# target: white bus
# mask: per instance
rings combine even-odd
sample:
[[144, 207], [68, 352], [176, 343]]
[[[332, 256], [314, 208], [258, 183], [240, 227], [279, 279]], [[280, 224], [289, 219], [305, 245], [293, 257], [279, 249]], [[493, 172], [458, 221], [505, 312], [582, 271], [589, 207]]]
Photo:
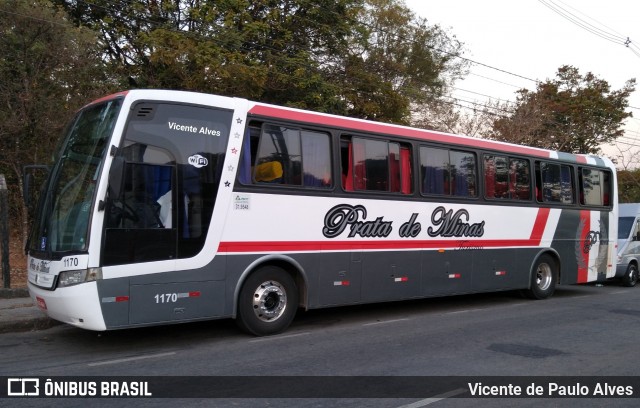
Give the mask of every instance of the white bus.
[[99, 99], [80, 110], [68, 127], [39, 202], [28, 247], [29, 289], [34, 302], [52, 318], [89, 330], [105, 330], [233, 317], [243, 329], [258, 336], [278, 333], [289, 327], [297, 310], [493, 291], [521, 290], [536, 300], [552, 296], [557, 284], [576, 284], [614, 277], [618, 220], [615, 166], [606, 158], [564, 153], [275, 106], [234, 98], [178, 91], [134, 90]]

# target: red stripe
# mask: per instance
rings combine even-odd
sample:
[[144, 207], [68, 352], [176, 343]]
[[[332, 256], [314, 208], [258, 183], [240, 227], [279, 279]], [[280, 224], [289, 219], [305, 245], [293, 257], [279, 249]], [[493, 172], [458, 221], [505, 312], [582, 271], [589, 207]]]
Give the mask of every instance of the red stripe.
[[126, 96], [128, 92], [129, 91], [120, 91], [122, 92], [115, 93], [101, 98], [93, 101], [84, 106], [83, 109], [89, 106], [93, 105], [122, 96]]
[[299, 252], [353, 250], [392, 250], [448, 249], [456, 249], [462, 246], [468, 246], [489, 248], [502, 247], [524, 247], [539, 246], [540, 239], [500, 239], [496, 240], [422, 240], [402, 241], [398, 240], [388, 241], [379, 240], [375, 241], [292, 241], [266, 242], [221, 242], [217, 252], [228, 253], [273, 252]]
[[537, 246], [539, 245], [543, 235], [547, 222], [550, 212], [550, 208], [540, 208], [536, 217], [530, 238], [530, 240]]
[[584, 283], [588, 282], [588, 274], [589, 256], [589, 252], [585, 253], [584, 250], [584, 243], [586, 242], [587, 236], [590, 230], [590, 219], [591, 211], [580, 211], [580, 223], [584, 224], [580, 234], [579, 251], [578, 255], [581, 257], [581, 261], [578, 262], [578, 272], [577, 283]]
[[494, 149], [509, 152], [547, 158], [551, 156], [549, 151], [524, 146], [501, 143], [477, 138], [473, 138], [437, 133], [425, 130], [354, 119], [350, 118], [282, 108], [276, 106], [258, 105], [250, 109], [249, 114], [273, 117], [289, 120], [318, 124], [347, 129], [417, 138], [432, 141], [451, 143], [480, 148]]

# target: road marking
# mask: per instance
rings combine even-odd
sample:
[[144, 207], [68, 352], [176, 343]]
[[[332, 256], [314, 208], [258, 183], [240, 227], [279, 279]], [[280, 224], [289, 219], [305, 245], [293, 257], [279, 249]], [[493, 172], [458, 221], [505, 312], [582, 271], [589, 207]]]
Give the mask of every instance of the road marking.
[[162, 353], [149, 355], [145, 355], [139, 356], [120, 359], [111, 360], [99, 362], [89, 363], [87, 365], [92, 367], [95, 366], [99, 366], [113, 364], [117, 364], [127, 362], [140, 360], [153, 358], [157, 358], [169, 356], [177, 354], [175, 352], [169, 352], [165, 353]]
[[363, 324], [363, 326], [370, 326], [384, 324], [393, 323], [397, 322], [411, 320], [408, 318], [399, 318], [401, 319], [396, 319], [390, 320], [380, 321]]
[[297, 333], [293, 334], [278, 336], [270, 336], [258, 338], [250, 340], [248, 341], [251, 343], [268, 341], [275, 340], [290, 338], [302, 336], [312, 334], [309, 332], [300, 332], [302, 333]]
[[611, 292], [609, 293], [613, 295], [620, 294], [624, 294], [628, 293], [628, 290], [622, 290], [618, 291]]
[[477, 308], [475, 309], [468, 309], [456, 311], [448, 312], [445, 313], [445, 315], [458, 314], [473, 312], [488, 310], [484, 308]]
[[424, 399], [407, 405], [401, 406], [397, 408], [420, 408], [440, 401], [444, 399], [465, 393], [468, 389], [460, 388], [432, 397]]

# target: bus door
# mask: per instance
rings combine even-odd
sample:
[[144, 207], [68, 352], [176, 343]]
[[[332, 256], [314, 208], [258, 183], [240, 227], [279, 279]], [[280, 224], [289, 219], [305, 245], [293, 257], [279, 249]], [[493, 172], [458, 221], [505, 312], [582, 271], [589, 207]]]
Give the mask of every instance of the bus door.
[[[211, 266], [197, 269], [188, 267], [188, 259], [197, 255], [203, 250], [209, 228], [219, 186], [233, 111], [175, 104], [143, 102], [134, 106], [111, 169], [109, 195], [106, 205], [101, 260], [105, 276], [130, 276], [119, 279], [105, 279], [100, 298], [107, 299], [129, 297], [127, 302], [102, 302], [103, 312], [108, 325], [148, 323], [219, 316], [225, 312], [225, 270]], [[212, 259], [216, 250], [210, 250]], [[132, 264], [141, 266], [132, 270]]]

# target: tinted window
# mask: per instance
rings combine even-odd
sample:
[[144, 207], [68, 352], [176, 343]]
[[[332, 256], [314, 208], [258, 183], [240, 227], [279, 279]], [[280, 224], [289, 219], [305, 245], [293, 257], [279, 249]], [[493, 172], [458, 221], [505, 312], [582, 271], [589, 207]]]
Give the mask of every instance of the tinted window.
[[105, 265], [190, 257], [199, 253], [203, 246], [210, 223], [222, 172], [232, 115], [232, 111], [194, 106], [171, 104], [140, 103], [134, 107], [125, 131], [125, 138], [117, 154], [124, 160], [122, 191], [119, 197], [110, 197], [105, 228], [105, 253], [103, 261]]
[[531, 187], [530, 164], [528, 160], [504, 156], [490, 155], [485, 155], [484, 162], [485, 186], [485, 193], [487, 198], [519, 200], [531, 200]]
[[[325, 188], [330, 188], [332, 184], [331, 169], [330, 141], [329, 134], [268, 124], [264, 124], [260, 132], [254, 127], [249, 129], [249, 136], [245, 141], [245, 148], [243, 154], [243, 166], [240, 170], [240, 181], [246, 184], [250, 183]], [[252, 178], [246, 177], [251, 166]]]
[[570, 204], [574, 202], [573, 179], [573, 171], [570, 166], [543, 162], [540, 165], [540, 175], [537, 181], [538, 197], [538, 201], [554, 203]]
[[476, 188], [476, 166], [475, 155], [471, 153], [438, 148], [421, 146], [420, 154], [421, 192], [424, 194], [430, 194], [447, 195], [465, 197], [474, 197], [477, 195]]
[[409, 146], [400, 143], [356, 137], [344, 136], [341, 141], [341, 156], [343, 188], [348, 191], [370, 191], [393, 192], [404, 194], [411, 194], [412, 188], [411, 152]]
[[580, 171], [581, 176], [580, 191], [580, 203], [584, 205], [603, 206], [610, 206], [611, 190], [611, 175], [609, 171], [598, 170], [596, 169], [582, 168]]

